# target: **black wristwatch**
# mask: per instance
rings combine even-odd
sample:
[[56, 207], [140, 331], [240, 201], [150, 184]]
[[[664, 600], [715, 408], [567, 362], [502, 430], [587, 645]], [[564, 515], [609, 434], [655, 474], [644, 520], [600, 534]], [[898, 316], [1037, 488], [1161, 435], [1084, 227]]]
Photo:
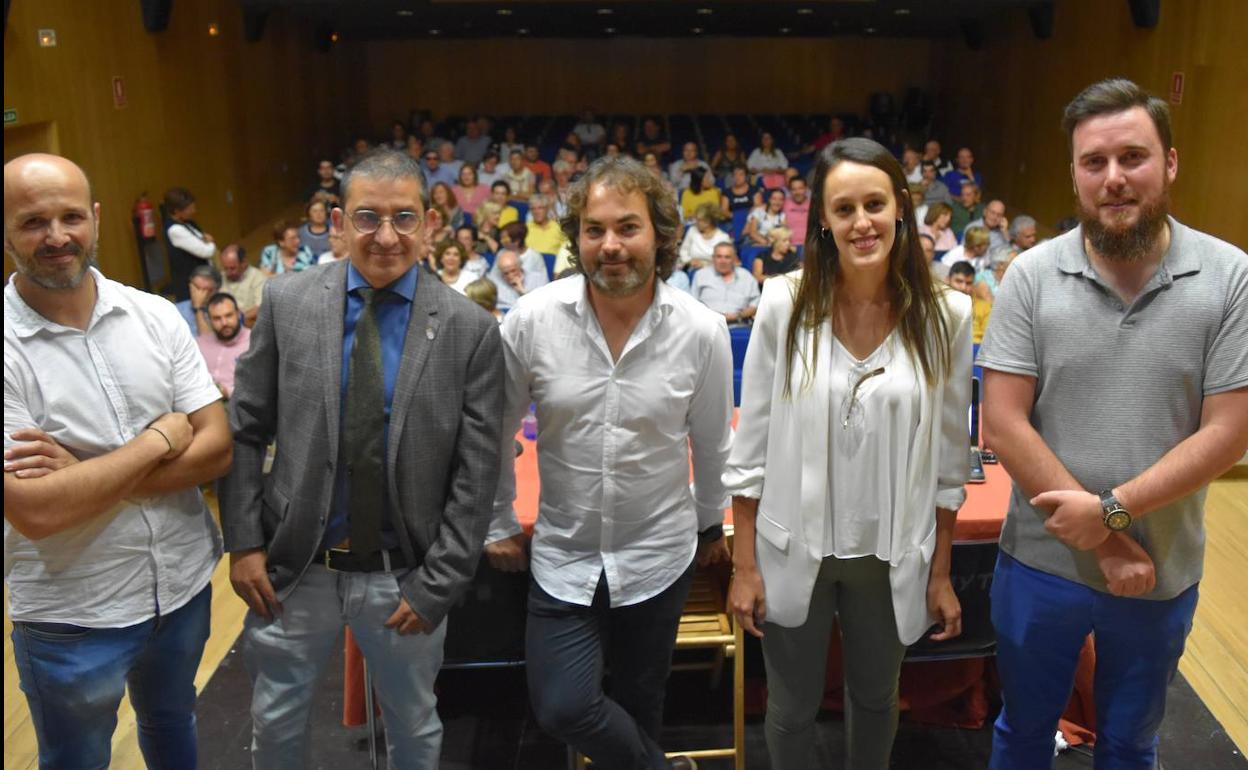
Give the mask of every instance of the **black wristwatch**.
[[1111, 490], [1105, 490], [1099, 494], [1103, 516], [1102, 520], [1105, 527], [1111, 531], [1118, 532], [1126, 530], [1132, 524], [1132, 516], [1119, 502]]
[[698, 544], [703, 545], [714, 542], [723, 537], [723, 528], [722, 524], [716, 524], [698, 532]]

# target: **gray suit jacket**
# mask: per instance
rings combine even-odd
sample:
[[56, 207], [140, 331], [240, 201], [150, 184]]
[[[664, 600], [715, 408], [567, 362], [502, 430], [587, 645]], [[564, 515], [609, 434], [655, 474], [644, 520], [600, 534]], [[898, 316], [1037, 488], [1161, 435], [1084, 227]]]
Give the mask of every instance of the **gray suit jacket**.
[[[500, 338], [496, 322], [489, 314], [427, 273], [419, 276], [392, 402], [386, 458], [389, 497], [400, 544], [410, 563], [420, 564], [401, 581], [401, 591], [411, 607], [428, 623], [437, 625], [469, 583], [476, 568], [490, 519], [499, 466], [503, 369]], [[343, 261], [268, 281], [248, 352], [239, 358], [229, 412], [235, 440], [233, 468], [220, 484], [221, 521], [227, 552], [265, 547], [269, 575], [280, 600], [291, 592], [314, 557], [328, 524], [339, 447], [341, 372], [347, 264]], [[275, 440], [278, 449], [270, 475], [262, 473], [266, 446]]]

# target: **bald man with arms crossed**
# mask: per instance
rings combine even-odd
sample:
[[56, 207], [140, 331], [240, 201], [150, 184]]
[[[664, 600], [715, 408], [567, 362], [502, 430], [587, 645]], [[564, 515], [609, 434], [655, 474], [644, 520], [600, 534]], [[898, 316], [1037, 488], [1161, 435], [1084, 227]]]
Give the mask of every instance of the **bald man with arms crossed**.
[[15, 660], [35, 728], [42, 767], [104, 767], [109, 763], [117, 710], [127, 686], [138, 719], [140, 748], [149, 768], [195, 768], [197, 759], [194, 679], [208, 634], [211, 576], [222, 550], [220, 533], [197, 487], [227, 471], [233, 451], [221, 399], [184, 321], [169, 301], [108, 280], [94, 266], [101, 204], [92, 202], [89, 182], [81, 168], [60, 156], [23, 155], [4, 166], [5, 250], [17, 267], [4, 299], [4, 575], [9, 590]]

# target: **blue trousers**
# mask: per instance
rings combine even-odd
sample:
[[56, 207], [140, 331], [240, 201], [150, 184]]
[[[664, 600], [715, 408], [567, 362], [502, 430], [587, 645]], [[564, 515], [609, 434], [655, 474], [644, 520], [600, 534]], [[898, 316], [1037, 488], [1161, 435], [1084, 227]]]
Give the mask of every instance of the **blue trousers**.
[[187, 604], [172, 612], [129, 627], [95, 629], [60, 623], [14, 623], [12, 638], [20, 684], [28, 702], [38, 742], [40, 768], [108, 768], [119, 706], [127, 685], [138, 722], [138, 742], [147, 766], [154, 769], [193, 770], [197, 765], [194, 680], [209, 632], [211, 586], [207, 586]]
[[1198, 599], [1198, 587], [1194, 585], [1173, 599], [1162, 601], [1117, 597], [1026, 566], [1002, 551], [998, 561], [991, 592], [992, 618], [998, 641], [997, 659], [1004, 705], [995, 725], [990, 770], [1048, 770], [1052, 767], [1057, 723], [1070, 697], [1080, 650], [1087, 635], [1093, 633], [1097, 659], [1094, 683], [1097, 736], [1094, 757], [1096, 770], [1149, 770], [1155, 765], [1158, 728], [1164, 715], [1166, 691], [1182, 655]]
[[[591, 606], [575, 605], [548, 595], [534, 579], [530, 585], [526, 639], [527, 679], [533, 711], [542, 729], [593, 759], [594, 766], [610, 770], [654, 770], [670, 767], [658, 743], [665, 692], [677, 630], [695, 570], [692, 562], [684, 574], [660, 594], [634, 605], [610, 608], [605, 576], [601, 577]], [[604, 664], [611, 669], [612, 692], [609, 698], [603, 689]]]

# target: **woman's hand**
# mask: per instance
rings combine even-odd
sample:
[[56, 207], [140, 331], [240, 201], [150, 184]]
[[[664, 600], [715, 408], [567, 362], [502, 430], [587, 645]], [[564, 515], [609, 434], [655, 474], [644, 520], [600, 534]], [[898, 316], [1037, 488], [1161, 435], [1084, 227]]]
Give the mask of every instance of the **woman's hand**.
[[929, 578], [927, 590], [927, 604], [930, 615], [936, 617], [943, 628], [928, 637], [933, 641], [941, 641], [957, 637], [962, 631], [960, 603], [953, 588], [948, 574], [938, 574], [933, 572]]
[[755, 637], [763, 638], [761, 627], [766, 617], [766, 609], [765, 590], [763, 580], [756, 567], [737, 567], [734, 571], [729, 594], [729, 604], [737, 620], [745, 630]]

